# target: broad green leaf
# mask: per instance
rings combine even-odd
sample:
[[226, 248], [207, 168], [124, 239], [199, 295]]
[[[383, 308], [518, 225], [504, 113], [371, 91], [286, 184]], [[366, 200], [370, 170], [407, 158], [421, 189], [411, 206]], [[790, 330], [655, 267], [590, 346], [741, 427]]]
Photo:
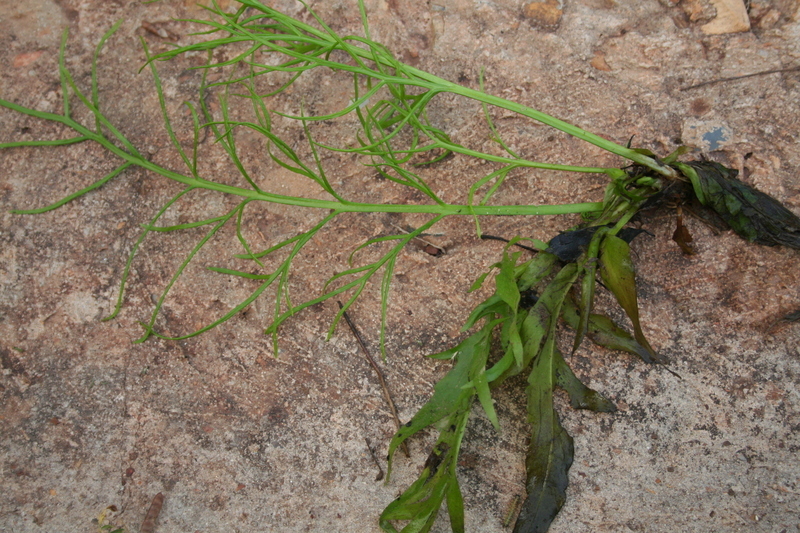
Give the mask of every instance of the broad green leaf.
[[480, 319], [487, 316], [500, 315], [507, 316], [510, 311], [507, 305], [498, 294], [494, 294], [483, 302], [477, 305], [473, 310], [462, 327], [460, 331], [466, 331], [473, 327]]
[[481, 369], [473, 379], [472, 382], [480, 403], [493, 426], [499, 433], [500, 429], [498, 418], [492, 400], [486, 373], [485, 369]]
[[635, 340], [648, 351], [651, 358], [657, 360], [658, 356], [647, 341], [642, 330], [639, 318], [634, 266], [630, 256], [630, 248], [627, 242], [618, 237], [609, 235], [602, 242], [600, 259], [601, 267], [601, 277], [605, 285], [613, 294], [632, 322]]
[[490, 273], [489, 271], [482, 273], [470, 287], [468, 292], [473, 292], [479, 290]]
[[[514, 529], [515, 533], [544, 533], [565, 502], [568, 481], [567, 472], [572, 463], [573, 451], [572, 439], [562, 427], [553, 406], [553, 396], [559, 359], [563, 361], [556, 349], [556, 330], [562, 306], [579, 273], [579, 266], [572, 262], [563, 267], [545, 289], [523, 323], [521, 335], [525, 341], [525, 362], [533, 365], [528, 380], [528, 418], [532, 433], [526, 462], [528, 495], [522, 507]], [[515, 369], [500, 376], [497, 381], [514, 374]]]
[[677, 161], [678, 157], [692, 151], [692, 148], [682, 145], [661, 160], [665, 165], [671, 165]]
[[459, 344], [453, 368], [434, 386], [434, 393], [428, 402], [416, 413], [412, 419], [398, 430], [390, 443], [389, 450], [389, 475], [391, 471], [393, 454], [399, 445], [417, 432], [450, 416], [462, 409], [465, 403], [471, 404], [475, 392], [474, 388], [464, 388], [479, 372], [485, 368], [490, 346], [491, 334], [494, 324], [489, 323]]
[[[538, 354], [543, 342], [550, 332], [554, 333], [561, 307], [578, 275], [578, 266], [574, 263], [569, 263], [563, 267], [543, 291], [537, 302], [528, 312], [527, 316], [521, 321], [520, 330], [520, 335], [524, 348], [522, 365], [511, 366], [489, 382], [495, 387], [508, 378], [516, 375], [531, 364], [534, 359]], [[487, 375], [495, 376], [496, 372], [494, 366], [487, 371]], [[502, 358], [498, 364], [503, 362]]]
[[463, 497], [459, 485], [457, 481], [449, 484], [446, 496], [446, 500], [448, 508], [448, 512], [452, 531], [457, 533], [458, 532], [465, 532], [464, 508]]
[[517, 269], [518, 287], [520, 291], [524, 291], [533, 287], [539, 283], [550, 274], [557, 260], [556, 256], [552, 254], [544, 252], [539, 252], [536, 257], [521, 265]]
[[696, 197], [700, 203], [705, 205], [707, 201], [701, 181], [697, 173], [693, 167], [686, 163], [679, 162], [675, 161], [674, 165], [685, 177], [689, 179]]
[[576, 327], [576, 332], [573, 344], [572, 352], [577, 351], [581, 344], [589, 328], [589, 320], [593, 306], [596, 284], [596, 278], [597, 262], [590, 260], [585, 265], [581, 287], [581, 295], [579, 311], [579, 321]]

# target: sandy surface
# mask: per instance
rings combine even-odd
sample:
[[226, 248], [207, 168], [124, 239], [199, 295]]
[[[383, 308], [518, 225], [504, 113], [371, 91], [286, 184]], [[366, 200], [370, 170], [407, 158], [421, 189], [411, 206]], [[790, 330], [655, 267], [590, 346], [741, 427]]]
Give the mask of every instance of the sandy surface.
[[[125, 259], [145, 222], [180, 188], [137, 169], [66, 207], [40, 216], [10, 215], [9, 209], [42, 206], [91, 183], [118, 164], [98, 147], [85, 145], [0, 151], [0, 532], [95, 532], [103, 521], [137, 532], [155, 493], [166, 496], [157, 532], [377, 532], [377, 515], [415, 476], [426, 457], [431, 435], [411, 442], [411, 460], [399, 456], [391, 483], [379, 483], [370, 445], [382, 464], [394, 427], [373, 372], [346, 328], [324, 340], [336, 303], [314, 305], [281, 329], [279, 359], [272, 356], [270, 340], [261, 334], [273, 305], [268, 294], [226, 324], [196, 339], [133, 343], [170, 275], [201, 235], [201, 229], [151, 238], [134, 264], [125, 309], [115, 321], [100, 322], [113, 308]], [[577, 375], [618, 403], [619, 412], [607, 416], [573, 411], [558, 397], [565, 426], [576, 439], [568, 501], [551, 532], [797, 532], [800, 521], [800, 369], [797, 324], [770, 330], [777, 318], [800, 307], [798, 251], [749, 245], [728, 232], [717, 236], [698, 220], [688, 220], [699, 254], [687, 258], [671, 240], [675, 215], [665, 212], [642, 223], [655, 237], [635, 242], [643, 320], [652, 345], [672, 360], [674, 375], [626, 356], [586, 346], [571, 359]], [[800, 65], [798, 6], [795, 0], [751, 2], [751, 31], [710, 36], [701, 28], [715, 18], [714, 7], [704, 2], [579, 0], [551, 1], [546, 8], [524, 10], [518, 1], [369, 0], [373, 35], [406, 62], [474, 88], [484, 67], [487, 91], [540, 109], [613, 140], [668, 154], [682, 139], [741, 172], [744, 178], [800, 213], [800, 73], [773, 74], [683, 90], [699, 82]], [[115, 20], [125, 19], [101, 55], [100, 100], [109, 117], [153, 162], [181, 169], [162, 123], [149, 72], [137, 73], [144, 60], [140, 36], [156, 51], [166, 50], [168, 42], [142, 28], [145, 22], [190, 42], [191, 25], [172, 18], [203, 16], [190, 0], [151, 4], [93, 0], [31, 0], [17, 7], [0, 1], [0, 97], [42, 110], [59, 111], [58, 43], [63, 28], [71, 30], [67, 63], [79, 85], [88, 90], [93, 46]], [[399, 260], [389, 309], [388, 360], [382, 365], [403, 421], [422, 405], [449, 365], [423, 357], [453, 343], [470, 308], [485, 295], [466, 292], [474, 278], [500, 256], [500, 243], [479, 241], [468, 218], [451, 218], [434, 228], [448, 253], [436, 258], [412, 244]], [[463, 450], [460, 472], [469, 532], [508, 532], [503, 522], [524, 490], [525, 411], [522, 383], [514, 381], [495, 394], [503, 431], [499, 436], [477, 408]], [[254, 289], [252, 283], [204, 271], [205, 266], [243, 267], [229, 256], [241, 250], [231, 228], [210, 244], [176, 286], [158, 325], [171, 334], [185, 333], [218, 317]], [[421, 216], [350, 215], [339, 219], [299, 258], [291, 289], [295, 301], [318, 294], [328, 276], [345, 268], [348, 252], [366, 239], [425, 221]], [[497, 111], [494, 117], [510, 145], [528, 157], [546, 161], [622, 164], [614, 158], [536, 124]], [[598, 177], [529, 172], [513, 175], [495, 201], [532, 204], [599, 200], [604, 181]], [[333, 155], [323, 161], [333, 182], [348, 194], [377, 201], [412, 202], [420, 199], [382, 181], [350, 157]], [[313, 211], [269, 207], [250, 210], [244, 226], [255, 247], [264, 247], [320, 220]], [[432, 120], [462, 144], [492, 149], [479, 106], [445, 97], [431, 108]], [[180, 140], [191, 139], [191, 122], [180, 102], [195, 98], [199, 75], [190, 68], [203, 58], [191, 57], [159, 67]], [[317, 194], [314, 189], [271, 166], [256, 136], [241, 135], [242, 158], [260, 184], [294, 194]], [[323, 75], [302, 80], [284, 105], [304, 103], [317, 114], [341, 103], [348, 81]], [[457, 157], [426, 172], [434, 188], [450, 202], [464, 202], [469, 179], [485, 169]], [[485, 233], [549, 238], [576, 221], [572, 217], [543, 219], [483, 219]], [[0, 140], [57, 138], [68, 134], [57, 127], [1, 110]], [[229, 199], [200, 194], [168, 213], [166, 223], [178, 224], [221, 213], [233, 205]], [[379, 303], [375, 286], [351, 310], [372, 351], [377, 354]], [[318, 11], [337, 31], [358, 33], [358, 13], [353, 0], [319, 2]], [[234, 174], [211, 143], [201, 172], [223, 179]], [[348, 139], [346, 124], [314, 131], [320, 140]], [[272, 2], [293, 15], [301, 12], [293, 1]], [[443, 518], [433, 531], [448, 530]]]

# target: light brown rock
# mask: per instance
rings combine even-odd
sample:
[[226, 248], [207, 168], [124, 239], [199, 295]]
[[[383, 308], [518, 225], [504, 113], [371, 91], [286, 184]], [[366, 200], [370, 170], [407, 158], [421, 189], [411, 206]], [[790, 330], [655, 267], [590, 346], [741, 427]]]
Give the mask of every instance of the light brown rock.
[[563, 14], [562, 6], [562, 2], [557, 0], [548, 0], [545, 2], [532, 2], [523, 6], [523, 14], [530, 22], [536, 26], [548, 29], [552, 29], [557, 27]]
[[711, 35], [735, 33], [747, 31], [750, 29], [750, 23], [746, 7], [743, 0], [710, 0], [717, 12], [716, 17], [710, 22], [701, 26], [701, 30], [705, 33]]

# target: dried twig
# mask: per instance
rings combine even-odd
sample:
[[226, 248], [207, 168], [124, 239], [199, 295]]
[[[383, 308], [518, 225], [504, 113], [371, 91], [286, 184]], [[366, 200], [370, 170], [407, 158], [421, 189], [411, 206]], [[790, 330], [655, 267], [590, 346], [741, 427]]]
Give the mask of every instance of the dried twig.
[[[415, 236], [415, 240], [419, 241], [426, 245], [427, 247], [431, 247], [439, 251], [441, 253], [439, 255], [447, 253], [446, 252], [445, 248], [437, 245], [421, 237], [432, 236], [440, 236], [443, 234], [433, 234], [423, 233], [416, 237]], [[405, 227], [401, 227], [395, 224], [391, 223], [390, 225], [394, 228], [406, 234], [413, 232], [417, 228]], [[430, 252], [425, 251], [433, 255], [437, 255]]]
[[374, 481], [381, 481], [384, 477], [384, 472], [380, 463], [376, 455], [374, 450], [373, 450], [369, 441], [366, 437], [365, 439], [366, 445], [371, 456], [378, 469], [378, 473]]
[[146, 21], [141, 21], [141, 27], [148, 32], [163, 39], [173, 41], [179, 41], [179, 36], [164, 28], [156, 26]]
[[[479, 237], [483, 240], [495, 240], [507, 243], [511, 241], [502, 237], [484, 234]], [[533, 253], [537, 253], [541, 250], [535, 248], [524, 245], [518, 242], [515, 242], [514, 245], [518, 247], [529, 251]]]
[[716, 79], [685, 87], [680, 89], [680, 91], [684, 91], [718, 83], [733, 81], [752, 77], [776, 73], [784, 73], [800, 71], [800, 65], [783, 69], [774, 69], [738, 76]]
[[[370, 354], [357, 329], [345, 310], [343, 317], [354, 335], [358, 343], [378, 377], [383, 393], [385, 400], [389, 407], [395, 422], [398, 431], [402, 425], [395, 406], [384, 378], [383, 373]], [[404, 442], [401, 448], [407, 457], [411, 456]], [[340, 301], [336, 301], [341, 309], [343, 305]]]

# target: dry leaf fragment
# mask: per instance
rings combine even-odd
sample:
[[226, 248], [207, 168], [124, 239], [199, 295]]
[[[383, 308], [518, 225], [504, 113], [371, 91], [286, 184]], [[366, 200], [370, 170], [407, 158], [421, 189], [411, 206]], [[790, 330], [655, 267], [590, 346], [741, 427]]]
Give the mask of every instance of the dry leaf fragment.
[[605, 53], [601, 51], [595, 51], [594, 58], [590, 61], [590, 65], [594, 68], [598, 70], [605, 71], [611, 71], [612, 69], [608, 64], [605, 59]]
[[25, 67], [29, 66], [35, 62], [45, 53], [42, 49], [38, 51], [30, 52], [18, 54], [14, 59], [12, 63], [13, 68], [18, 68]]
[[159, 492], [153, 499], [150, 507], [140, 528], [140, 533], [155, 533], [155, 523], [163, 506], [164, 498], [163, 494]]

